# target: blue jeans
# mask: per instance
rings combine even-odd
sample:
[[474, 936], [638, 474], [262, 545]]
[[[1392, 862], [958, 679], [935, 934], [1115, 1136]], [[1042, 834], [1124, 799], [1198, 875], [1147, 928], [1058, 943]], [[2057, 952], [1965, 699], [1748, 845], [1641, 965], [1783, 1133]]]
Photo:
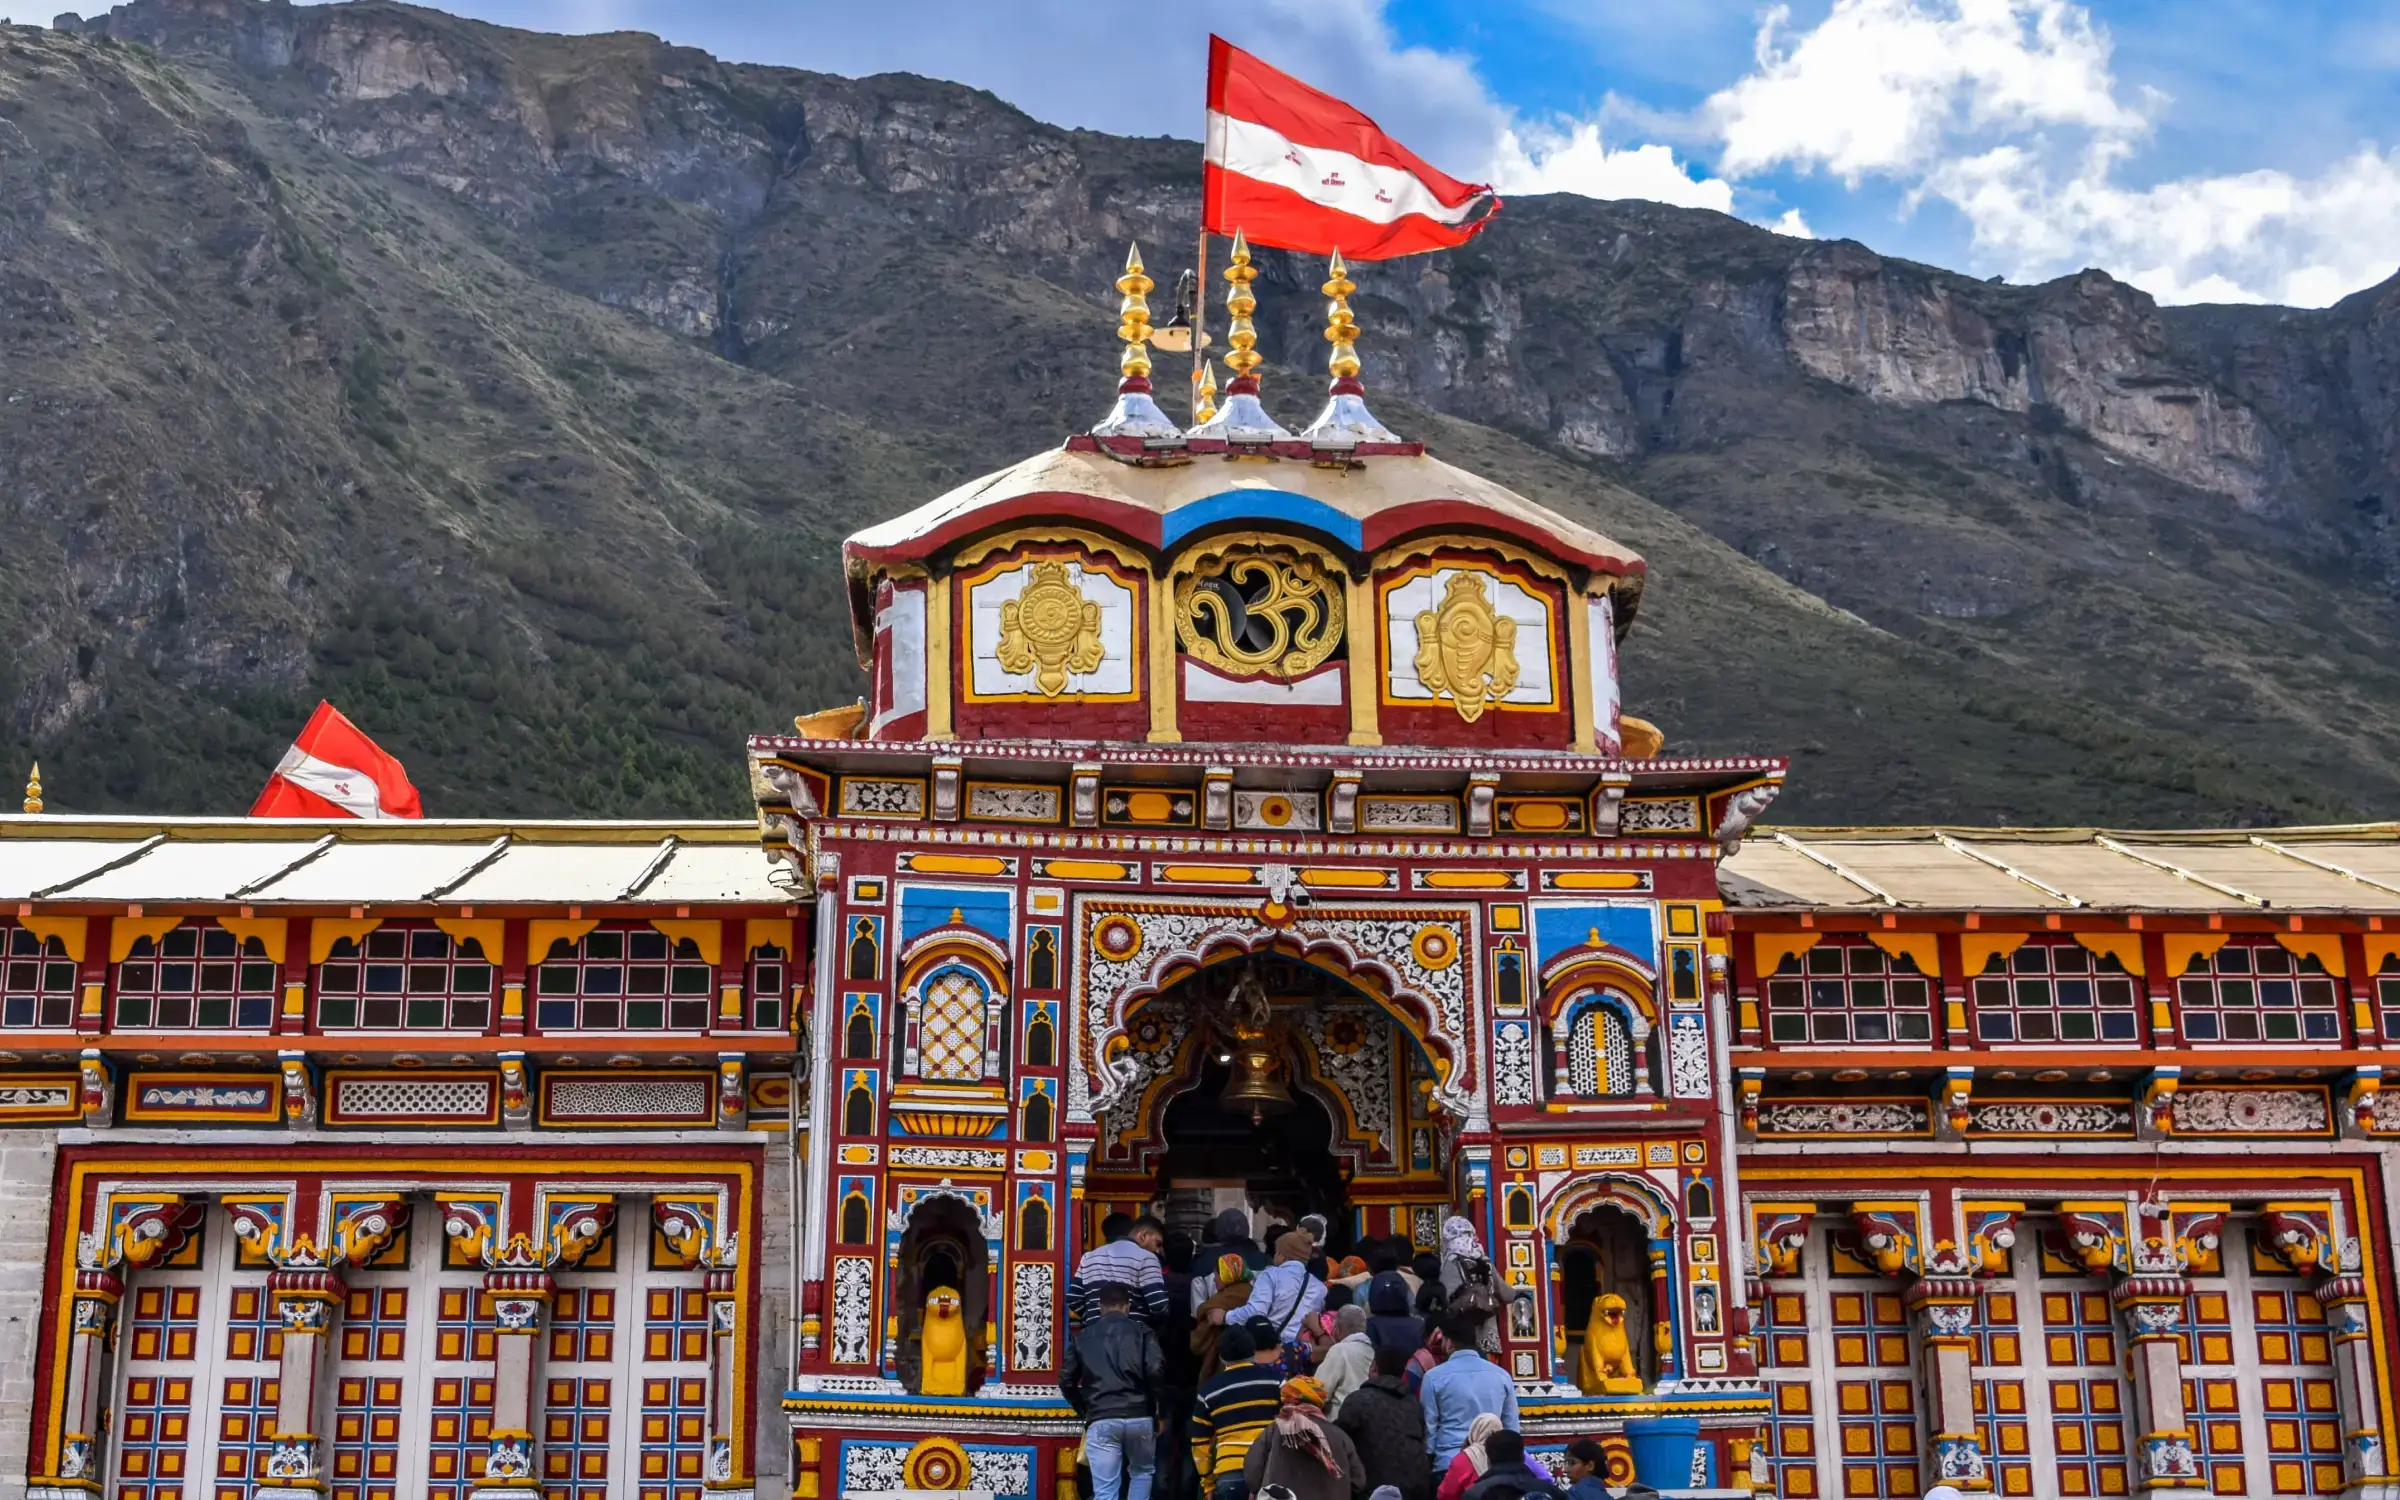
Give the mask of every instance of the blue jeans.
[[1091, 1473], [1094, 1500], [1120, 1500], [1120, 1488], [1125, 1500], [1149, 1500], [1155, 1465], [1155, 1424], [1149, 1416], [1095, 1420], [1087, 1426], [1084, 1444], [1084, 1457]]

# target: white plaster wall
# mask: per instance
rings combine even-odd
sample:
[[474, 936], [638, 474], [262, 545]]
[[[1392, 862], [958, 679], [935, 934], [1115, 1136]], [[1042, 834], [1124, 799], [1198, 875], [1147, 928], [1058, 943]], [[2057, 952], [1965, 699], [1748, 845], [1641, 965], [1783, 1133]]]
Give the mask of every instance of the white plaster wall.
[[21, 1500], [27, 1490], [31, 1413], [35, 1381], [35, 1354], [43, 1319], [42, 1292], [51, 1209], [56, 1141], [50, 1130], [0, 1130], [0, 1500]]
[[751, 1249], [760, 1271], [757, 1322], [759, 1344], [755, 1397], [755, 1468], [758, 1500], [788, 1500], [791, 1488], [791, 1436], [781, 1403], [790, 1382], [796, 1333], [793, 1293], [796, 1253], [794, 1239], [795, 1136], [790, 1132], [770, 1136], [762, 1182], [760, 1243]]

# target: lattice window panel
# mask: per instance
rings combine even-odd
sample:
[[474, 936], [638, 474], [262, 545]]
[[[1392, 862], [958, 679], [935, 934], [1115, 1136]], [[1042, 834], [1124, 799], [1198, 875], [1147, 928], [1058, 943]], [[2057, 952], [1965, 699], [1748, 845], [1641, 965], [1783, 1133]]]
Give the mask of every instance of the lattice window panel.
[[560, 1289], [554, 1300], [549, 1333], [549, 1358], [555, 1363], [605, 1363], [613, 1358], [617, 1293], [614, 1286], [588, 1286]]
[[1761, 1370], [1771, 1397], [1768, 1427], [1772, 1481], [1768, 1493], [1800, 1500], [1812, 1500], [1826, 1493], [1820, 1485], [1814, 1352], [1821, 1335], [1811, 1324], [1809, 1284], [1805, 1281], [1781, 1279], [1765, 1283], [1756, 1320]]
[[2027, 1497], [2035, 1495], [2034, 1428], [2031, 1394], [2025, 1368], [2026, 1343], [2020, 1329], [2022, 1298], [2012, 1285], [1987, 1290], [1982, 1301], [1974, 1351], [1974, 1396], [1979, 1446], [1985, 1456], [1994, 1494], [2007, 1497]]
[[2260, 1496], [2341, 1495], [2341, 1427], [2331, 1348], [2322, 1308], [2298, 1277], [2250, 1244], [2251, 1234], [2227, 1235], [2221, 1276], [2196, 1276], [2186, 1310], [2184, 1389], [2189, 1423], [2210, 1493]]
[[432, 1382], [426, 1475], [428, 1500], [469, 1500], [475, 1480], [482, 1475], [492, 1423], [493, 1385], [489, 1376], [437, 1373]]
[[1932, 980], [1915, 969], [1913, 959], [1889, 956], [1870, 943], [1848, 944], [1827, 939], [1803, 954], [1788, 956], [1765, 986], [1770, 1040], [1776, 1043], [1930, 1041]]
[[2010, 954], [1989, 956], [1982, 974], [1972, 981], [1978, 1039], [1986, 1042], [2069, 1043], [2132, 1043], [2139, 1039], [2142, 1025], [2137, 984], [2113, 955], [2094, 954], [2072, 940], [2054, 943], [2036, 939], [2025, 943]]
[[409, 1286], [387, 1285], [354, 1286], [348, 1292], [340, 1331], [339, 1356], [344, 1362], [397, 1361], [408, 1358]]
[[715, 972], [689, 938], [672, 941], [648, 926], [607, 926], [592, 931], [577, 942], [556, 942], [536, 969], [537, 1023], [542, 1031], [697, 1030], [707, 1027], [716, 989]]
[[1631, 1095], [1634, 1091], [1634, 1066], [1630, 1035], [1623, 1017], [1605, 1005], [1591, 1005], [1572, 1020], [1567, 1053], [1569, 1088], [1575, 1096], [1587, 1098]]
[[2196, 1042], [2339, 1042], [2345, 1039], [2342, 987], [2312, 954], [2296, 956], [2272, 942], [2248, 943], [2229, 942], [2213, 955], [2194, 954], [2176, 984], [2177, 1007], [2185, 1039]]
[[264, 1283], [233, 1286], [230, 1296], [226, 1325], [225, 1358], [230, 1362], [275, 1364], [280, 1360], [282, 1344], [282, 1320]]
[[706, 1295], [703, 1288], [653, 1285], [644, 1292], [645, 1314], [642, 1358], [649, 1363], [672, 1361], [704, 1362], [707, 1358], [708, 1312]]
[[343, 1372], [335, 1380], [331, 1442], [328, 1449], [329, 1500], [396, 1500], [400, 1493], [406, 1382], [400, 1374]]
[[541, 1489], [544, 1500], [608, 1500], [612, 1451], [612, 1379], [565, 1376], [545, 1380], [544, 1409], [540, 1431]]
[[258, 938], [238, 939], [223, 927], [188, 922], [157, 938], [137, 938], [127, 958], [115, 967], [114, 1022], [124, 1028], [192, 1029], [261, 1028], [269, 1025], [279, 987], [276, 968]]
[[272, 1437], [280, 1382], [270, 1375], [244, 1374], [223, 1377], [215, 1423], [216, 1443], [213, 1464], [213, 1500], [250, 1500], [255, 1485], [266, 1477], [266, 1464], [275, 1444]]
[[707, 1381], [703, 1376], [645, 1376], [640, 1380], [642, 1399], [637, 1475], [639, 1500], [701, 1500], [708, 1433]]
[[2128, 1429], [2132, 1391], [2119, 1371], [2120, 1339], [2106, 1284], [2096, 1279], [2043, 1277], [2034, 1298], [2040, 1345], [2047, 1368], [2042, 1385], [2049, 1412], [2056, 1492], [2063, 1497], [2126, 1494], [2131, 1486]]
[[127, 1375], [117, 1416], [116, 1482], [111, 1491], [119, 1500], [181, 1500], [192, 1473], [193, 1401], [195, 1382], [189, 1375], [145, 1373]]
[[1922, 1463], [1914, 1374], [1910, 1358], [1907, 1319], [1898, 1287], [1881, 1282], [1836, 1280], [1827, 1293], [1826, 1337], [1833, 1374], [1832, 1390], [1841, 1496], [1878, 1500], [1915, 1500]]
[[495, 1356], [496, 1321], [488, 1298], [475, 1285], [453, 1285], [437, 1288], [434, 1359], [443, 1362], [490, 1362]]
[[983, 1076], [988, 1000], [983, 986], [972, 977], [954, 970], [937, 975], [926, 985], [918, 1003], [920, 1073], [925, 1079], [943, 1081], [977, 1081]]
[[343, 1120], [378, 1118], [453, 1118], [478, 1121], [489, 1116], [492, 1082], [487, 1079], [340, 1079], [336, 1081], [335, 1107]]
[[495, 967], [476, 939], [457, 940], [435, 926], [388, 923], [360, 939], [341, 939], [318, 970], [317, 997], [319, 1024], [328, 1029], [484, 1030], [489, 1024], [495, 983]]

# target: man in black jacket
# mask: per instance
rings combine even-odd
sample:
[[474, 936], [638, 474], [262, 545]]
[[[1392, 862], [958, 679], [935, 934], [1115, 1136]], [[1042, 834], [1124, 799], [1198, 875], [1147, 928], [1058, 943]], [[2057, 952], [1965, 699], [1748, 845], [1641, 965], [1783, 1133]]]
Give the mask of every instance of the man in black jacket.
[[1488, 1463], [1482, 1478], [1467, 1490], [1465, 1500], [1559, 1500], [1559, 1492], [1554, 1479], [1525, 1461], [1522, 1437], [1518, 1433], [1504, 1429], [1484, 1440]]
[[1433, 1485], [1425, 1459], [1426, 1447], [1421, 1400], [1405, 1391], [1404, 1374], [1413, 1350], [1396, 1347], [1377, 1348], [1372, 1376], [1343, 1400], [1335, 1424], [1351, 1437], [1365, 1467], [1365, 1481], [1370, 1491], [1387, 1485], [1397, 1488], [1403, 1500], [1431, 1500]]
[[1120, 1282], [1102, 1284], [1095, 1293], [1097, 1316], [1084, 1324], [1067, 1347], [1060, 1383], [1063, 1395], [1085, 1423], [1084, 1456], [1092, 1474], [1093, 1500], [1149, 1500], [1154, 1470], [1159, 1411], [1157, 1393], [1164, 1377], [1163, 1352], [1150, 1325], [1131, 1316], [1132, 1290]]

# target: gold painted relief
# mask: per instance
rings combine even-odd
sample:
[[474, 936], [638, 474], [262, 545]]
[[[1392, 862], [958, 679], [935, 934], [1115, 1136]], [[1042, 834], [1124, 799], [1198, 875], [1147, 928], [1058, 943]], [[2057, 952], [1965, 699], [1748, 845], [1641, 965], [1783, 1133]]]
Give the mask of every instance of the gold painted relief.
[[1090, 673], [1100, 667], [1104, 654], [1100, 633], [1101, 606], [1084, 598], [1061, 560], [1035, 560], [1031, 578], [1017, 599], [1001, 604], [1001, 634], [994, 651], [1001, 668], [1012, 673], [1031, 673], [1040, 692], [1054, 698], [1064, 690], [1070, 675]]
[[1296, 678], [1321, 666], [1341, 644], [1345, 625], [1344, 585], [1316, 557], [1246, 547], [1205, 561], [1175, 582], [1176, 629], [1186, 651], [1213, 667], [1233, 674]]
[[1515, 687], [1521, 670], [1514, 653], [1518, 622], [1495, 611], [1482, 576], [1463, 571], [1451, 575], [1439, 608], [1422, 612], [1417, 618], [1418, 649], [1414, 664], [1418, 680], [1438, 696], [1448, 695], [1463, 720], [1471, 724]]

